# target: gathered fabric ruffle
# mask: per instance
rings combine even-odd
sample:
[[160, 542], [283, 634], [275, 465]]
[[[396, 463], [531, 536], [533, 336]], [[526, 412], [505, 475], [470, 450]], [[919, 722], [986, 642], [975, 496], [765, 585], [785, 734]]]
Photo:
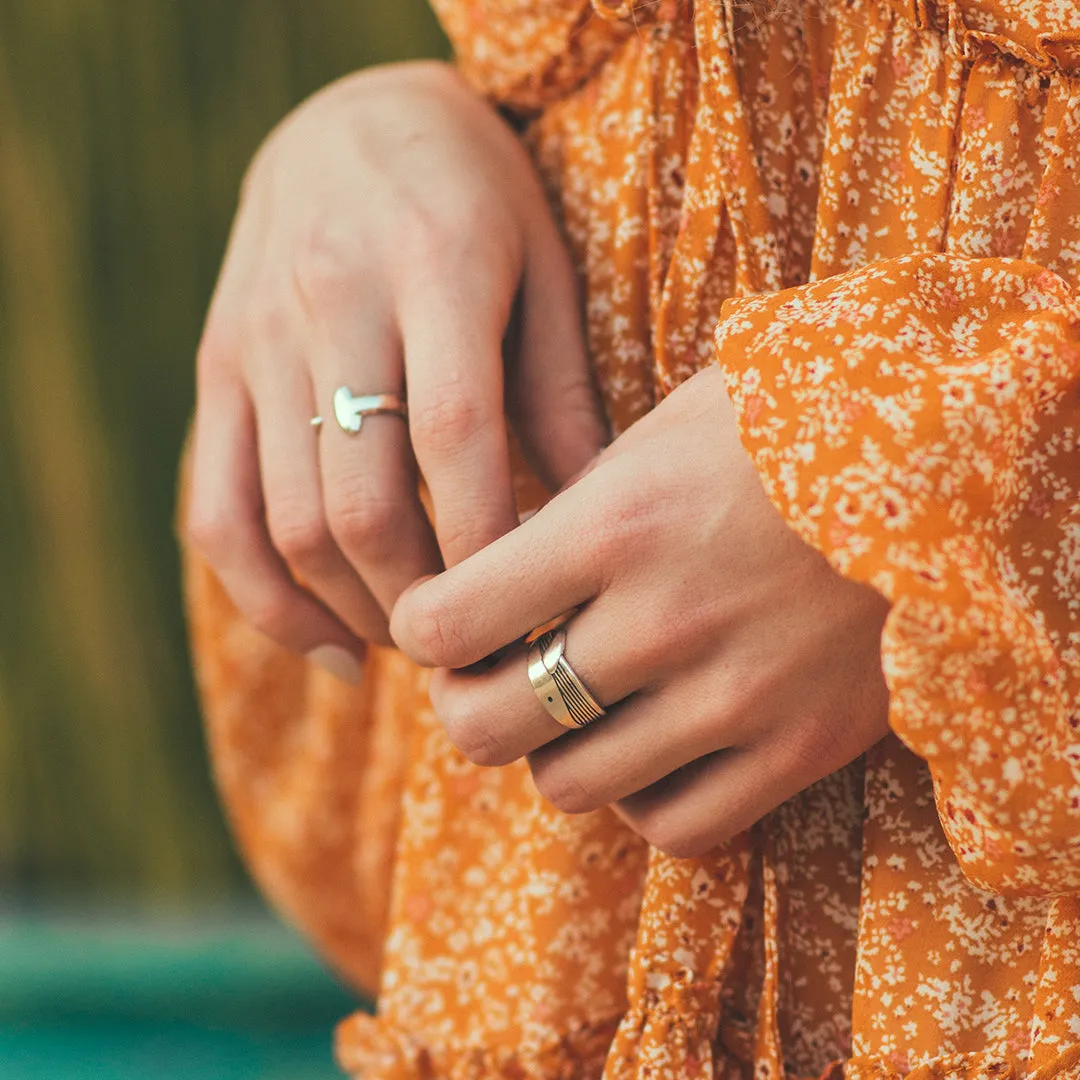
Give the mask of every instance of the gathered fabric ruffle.
[[952, 51], [969, 59], [982, 50], [995, 50], [1041, 72], [1057, 71], [1070, 76], [1080, 73], [1080, 7], [1067, 3], [1054, 5], [996, 0], [886, 0], [898, 16], [909, 21], [919, 30], [930, 29], [943, 35]]
[[[930, 1059], [906, 1070], [898, 1070], [888, 1058], [876, 1055], [856, 1057], [829, 1066], [821, 1075], [820, 1080], [1015, 1080], [1018, 1074], [1013, 1063], [998, 1056], [979, 1053], [948, 1054]], [[1080, 1043], [1064, 1051], [1037, 1070], [1028, 1074], [1028, 1080], [1073, 1080], [1080, 1069]]]
[[425, 1043], [412, 1034], [361, 1012], [347, 1019], [336, 1030], [335, 1051], [339, 1066], [348, 1074], [368, 1080], [601, 1080], [629, 1080], [658, 1072], [693, 1078], [739, 1075], [748, 1066], [715, 1042], [715, 1005], [718, 989], [716, 983], [702, 983], [659, 994], [619, 1016], [583, 1022], [564, 1031], [544, 1029], [528, 1032], [511, 1048], [464, 1040]]
[[339, 1065], [346, 1073], [369, 1080], [592, 1080], [600, 1075], [619, 1019], [586, 1022], [568, 1031], [543, 1030], [532, 1032], [513, 1047], [497, 1047], [481, 1041], [449, 1040], [443, 1043], [425, 1042], [412, 1033], [388, 1025], [360, 1012], [341, 1023], [336, 1031], [335, 1052]]
[[[691, 0], [432, 0], [454, 48], [456, 60], [468, 79], [499, 105], [525, 115], [538, 113], [581, 88], [626, 41], [659, 24], [684, 22], [694, 13]], [[880, 6], [917, 31], [927, 31], [938, 37], [952, 55], [970, 62], [988, 53], [1017, 61], [1045, 76], [1056, 73], [1071, 77], [1080, 73], [1080, 7], [1067, 3], [1051, 5], [1038, 0], [870, 0], [802, 0], [801, 4], [817, 20], [841, 21], [862, 16], [868, 6]], [[783, 22], [791, 9], [779, 0], [758, 0], [739, 4], [715, 0], [698, 8], [714, 8], [732, 28], [775, 21]]]
[[[342, 1070], [361, 1080], [636, 1080], [641, 1076], [670, 1075], [695, 1080], [751, 1080], [756, 1074], [752, 1061], [738, 1058], [717, 1044], [699, 1015], [661, 1005], [627, 1013], [623, 1018], [589, 1023], [568, 1032], [548, 1032], [531, 1044], [505, 1049], [476, 1044], [426, 1045], [406, 1032], [388, 1030], [367, 1014], [357, 1014], [338, 1026], [335, 1055]], [[830, 1063], [815, 1080], [1017, 1080], [1015, 1063], [990, 1053], [944, 1054], [903, 1070], [885, 1055], [862, 1055]], [[1027, 1075], [1028, 1080], [1074, 1080], [1080, 1073], [1080, 1047], [1077, 1043]], [[616, 1027], [626, 1042], [623, 1050], [618, 1036], [611, 1040]]]
[[644, 27], [671, 16], [672, 0], [657, 0], [633, 5], [632, 18], [622, 19], [622, 7], [612, 7], [599, 0], [431, 0], [454, 47], [455, 59], [461, 71], [478, 89], [502, 107], [525, 116], [536, 113], [578, 89], [594, 75], [623, 42]]

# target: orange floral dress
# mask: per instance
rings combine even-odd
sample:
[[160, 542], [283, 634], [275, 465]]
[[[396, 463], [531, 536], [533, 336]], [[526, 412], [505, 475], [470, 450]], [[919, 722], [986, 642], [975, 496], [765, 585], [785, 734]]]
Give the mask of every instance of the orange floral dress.
[[341, 1067], [371, 1080], [648, 1080], [810, 1077], [937, 1080], [1080, 1077], [1080, 296], [1080, 3], [1068, 0], [611, 0], [440, 0], [438, 6], [467, 76], [521, 122], [581, 271], [595, 373], [616, 430], [624, 429], [690, 373], [716, 361], [725, 369], [746, 445], [778, 510], [843, 573], [875, 586], [893, 602], [882, 644], [893, 732], [867, 755], [782, 805], [750, 832], [701, 860], [677, 860], [650, 849], [608, 812], [566, 817], [539, 799], [524, 764], [484, 771], [454, 752], [429, 707], [424, 676], [392, 650], [372, 650], [363, 688], [350, 689], [265, 641], [241, 620], [205, 565], [187, 557], [192, 634], [217, 776], [239, 840], [261, 885], [356, 985], [379, 986], [378, 1015], [347, 1018], [337, 1033]]

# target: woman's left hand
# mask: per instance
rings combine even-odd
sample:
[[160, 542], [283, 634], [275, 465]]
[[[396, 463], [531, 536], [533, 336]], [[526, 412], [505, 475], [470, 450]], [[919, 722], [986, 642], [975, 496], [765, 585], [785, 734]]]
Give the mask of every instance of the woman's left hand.
[[[841, 577], [790, 529], [769, 500], [739, 438], [721, 370], [712, 367], [689, 380], [612, 444], [589, 471], [526, 522], [457, 566], [406, 591], [394, 610], [390, 627], [395, 640], [412, 659], [437, 670], [431, 684], [431, 700], [455, 745], [477, 765], [501, 765], [527, 755], [539, 792], [569, 814], [611, 805], [651, 844], [677, 857], [699, 855], [748, 827], [775, 806], [860, 755], [887, 732], [888, 693], [880, 666], [880, 635], [889, 604], [874, 590]], [[576, 607], [567, 629], [565, 657], [608, 714], [584, 730], [567, 731], [547, 715], [530, 684], [524, 634]], [[478, 664], [498, 652], [495, 666]]]

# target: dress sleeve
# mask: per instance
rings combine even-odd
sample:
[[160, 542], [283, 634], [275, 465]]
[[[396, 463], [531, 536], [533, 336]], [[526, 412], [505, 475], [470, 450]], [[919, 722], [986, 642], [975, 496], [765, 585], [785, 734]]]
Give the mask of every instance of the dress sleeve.
[[595, 5], [589, 0], [546, 0], [542, 5], [530, 2], [507, 3], [503, 0], [432, 0], [432, 5], [451, 44], [458, 69], [478, 91], [509, 112], [523, 117], [533, 115], [580, 87], [606, 62], [620, 44], [655, 17], [652, 4], [631, 20], [616, 17], [604, 18], [605, 5]]
[[883, 669], [891, 692], [890, 722], [897, 735], [930, 765], [941, 824], [966, 876], [979, 887], [1006, 894], [1047, 895], [1080, 890], [1080, 305], [1061, 277], [1027, 261], [926, 255], [901, 258], [769, 296], [740, 297], [724, 304], [716, 342], [747, 448], [775, 505], [794, 529], [847, 577], [875, 586], [892, 604], [882, 640]]

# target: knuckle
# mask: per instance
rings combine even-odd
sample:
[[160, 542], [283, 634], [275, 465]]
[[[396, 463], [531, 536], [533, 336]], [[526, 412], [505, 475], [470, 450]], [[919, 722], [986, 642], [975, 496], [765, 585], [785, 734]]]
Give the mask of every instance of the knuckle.
[[422, 452], [437, 455], [448, 454], [467, 444], [482, 427], [485, 418], [482, 403], [475, 397], [469, 394], [464, 387], [446, 388], [410, 413], [410, 429], [414, 444]]
[[596, 525], [591, 534], [592, 555], [607, 574], [611, 568], [625, 563], [629, 552], [637, 547], [643, 540], [653, 512], [645, 501], [636, 490], [620, 490], [615, 494], [610, 496], [603, 513], [596, 516]]
[[229, 514], [219, 508], [203, 505], [193, 499], [188, 511], [185, 523], [184, 534], [191, 545], [213, 564], [222, 561], [226, 552], [236, 543], [239, 530], [236, 523]]
[[489, 716], [484, 716], [476, 707], [476, 699], [470, 691], [470, 684], [454, 673], [443, 670], [434, 673], [429, 684], [429, 694], [432, 705], [452, 744], [472, 763], [484, 767], [501, 766], [509, 763], [515, 758], [507, 750], [497, 733], [499, 725]]
[[452, 744], [473, 764], [484, 767], [494, 767], [507, 764], [514, 759], [509, 756], [492, 729], [492, 725], [473, 713], [450, 711], [448, 715], [445, 711], [436, 709]]
[[530, 762], [534, 785], [545, 800], [566, 814], [582, 814], [598, 809], [602, 804], [583, 782], [562, 762], [544, 760]]
[[433, 268], [444, 265], [460, 245], [466, 231], [420, 202], [410, 199], [401, 206], [396, 233], [400, 253], [406, 265], [420, 272], [430, 272]]
[[650, 811], [638, 822], [637, 830], [648, 843], [665, 854], [678, 859], [699, 858], [715, 847], [719, 840], [712, 831], [686, 822], [670, 808], [662, 807]]
[[[446, 605], [436, 606], [424, 606], [406, 616], [400, 643], [413, 658], [431, 666], [448, 667], [461, 667], [465, 656], [464, 637], [454, 615]], [[398, 629], [400, 616], [395, 611], [394, 630]]]
[[298, 295], [310, 306], [341, 299], [343, 293], [353, 291], [360, 268], [360, 246], [357, 242], [355, 232], [346, 229], [334, 218], [327, 217], [314, 219], [303, 233], [297, 245], [293, 261], [293, 279]]
[[324, 516], [320, 512], [308, 510], [304, 511], [281, 511], [270, 514], [268, 522], [268, 530], [275, 548], [289, 562], [302, 566], [321, 561], [328, 551], [332, 543], [332, 538]]
[[247, 305], [245, 322], [250, 336], [260, 342], [273, 342], [285, 339], [288, 335], [291, 323], [287, 308], [278, 288], [267, 283], [256, 288]]
[[386, 493], [370, 491], [358, 496], [333, 501], [329, 509], [329, 531], [345, 550], [357, 552], [384, 551], [399, 539], [402, 511], [396, 499]]
[[263, 587], [246, 612], [248, 618], [254, 626], [275, 641], [288, 647], [294, 636], [296, 621], [296, 607], [295, 602], [288, 588], [283, 585], [271, 584]]
[[[447, 284], [468, 273], [474, 281], [485, 281], [497, 292], [500, 283], [519, 275], [522, 250], [516, 238], [516, 223], [508, 212], [493, 206], [492, 193], [479, 181], [475, 191], [458, 193], [452, 201], [433, 206], [414, 199], [405, 199], [397, 215], [394, 258], [391, 263], [408, 293], [418, 297], [417, 287], [431, 287], [444, 296]], [[474, 319], [486, 318], [482, 310], [473, 314]], [[501, 304], [492, 304], [492, 311], [501, 310]]]
[[845, 763], [851, 755], [845, 754], [847, 735], [853, 728], [842, 716], [823, 716], [818, 713], [799, 718], [787, 727], [782, 737], [781, 758], [783, 772], [799, 784], [800, 788], [819, 779], [824, 774]]
[[196, 368], [202, 382], [212, 381], [224, 371], [236, 367], [242, 348], [242, 335], [225, 316], [212, 316], [207, 323], [199, 343], [196, 355]]

